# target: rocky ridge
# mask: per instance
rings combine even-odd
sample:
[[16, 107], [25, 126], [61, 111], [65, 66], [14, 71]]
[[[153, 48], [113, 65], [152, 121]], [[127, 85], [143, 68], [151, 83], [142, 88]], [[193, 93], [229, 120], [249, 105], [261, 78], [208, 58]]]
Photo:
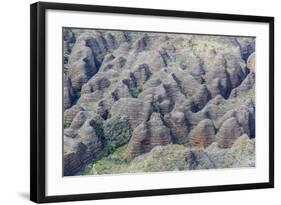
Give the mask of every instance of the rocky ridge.
[[[91, 173], [97, 174], [147, 171], [163, 171], [255, 166], [254, 156], [255, 120], [255, 38], [241, 37], [153, 33], [78, 29], [64, 28], [64, 172], [65, 176]], [[99, 171], [94, 171], [97, 164]]]

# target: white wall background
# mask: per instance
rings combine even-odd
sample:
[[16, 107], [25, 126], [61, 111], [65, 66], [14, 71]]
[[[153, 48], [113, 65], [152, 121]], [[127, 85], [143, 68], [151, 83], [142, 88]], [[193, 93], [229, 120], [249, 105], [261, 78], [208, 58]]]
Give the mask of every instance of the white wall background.
[[[29, 200], [29, 4], [35, 2], [29, 0], [25, 1], [19, 0], [1, 1], [0, 12], [1, 17], [0, 20], [1, 25], [0, 32], [0, 98], [0, 204], [32, 204]], [[281, 18], [280, 7], [277, 0], [234, 0], [230, 1], [220, 0], [174, 0], [170, 1], [158, 0], [120, 0], [116, 1], [112, 0], [86, 0], [82, 1], [74, 0], [59, 0], [62, 2], [106, 5], [153, 8], [207, 12], [230, 13], [254, 15], [267, 15], [275, 17], [275, 77], [276, 81], [275, 88], [275, 139], [276, 189], [242, 191], [196, 194], [170, 196], [152, 197], [106, 200], [97, 201], [73, 202], [66, 204], [120, 204], [124, 205], [129, 204], [199, 204], [233, 205], [249, 203], [254, 204], [276, 204], [280, 201], [281, 187], [281, 149], [278, 149], [281, 142], [279, 137], [281, 133], [281, 129], [278, 129], [281, 122], [281, 108], [277, 105], [281, 105], [281, 95], [278, 88], [281, 86], [281, 81], [277, 78], [281, 76], [281, 71], [278, 69], [281, 65], [281, 61], [278, 55], [281, 50], [280, 38], [281, 32]]]

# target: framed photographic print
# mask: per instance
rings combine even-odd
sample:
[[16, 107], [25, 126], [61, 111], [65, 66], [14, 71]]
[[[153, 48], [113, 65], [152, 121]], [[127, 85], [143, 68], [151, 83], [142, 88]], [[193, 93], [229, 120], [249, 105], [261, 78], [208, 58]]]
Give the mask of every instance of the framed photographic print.
[[82, 200], [101, 199], [219, 191], [270, 188], [274, 188], [274, 17], [269, 17], [133, 8], [40, 2], [31, 5], [31, 181], [31, 200], [37, 203]]

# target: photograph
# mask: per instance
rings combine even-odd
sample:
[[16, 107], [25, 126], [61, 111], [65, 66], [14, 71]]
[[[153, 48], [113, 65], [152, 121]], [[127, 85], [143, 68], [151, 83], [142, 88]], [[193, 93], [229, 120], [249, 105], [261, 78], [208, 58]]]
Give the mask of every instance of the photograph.
[[68, 27], [62, 27], [62, 43], [63, 51], [62, 55], [63, 91], [63, 176], [98, 175], [114, 175], [138, 173], [169, 172], [175, 171], [186, 172], [197, 170], [232, 169], [254, 168], [256, 164], [255, 145], [255, 68], [256, 36], [239, 36], [191, 33], [179, 33]]

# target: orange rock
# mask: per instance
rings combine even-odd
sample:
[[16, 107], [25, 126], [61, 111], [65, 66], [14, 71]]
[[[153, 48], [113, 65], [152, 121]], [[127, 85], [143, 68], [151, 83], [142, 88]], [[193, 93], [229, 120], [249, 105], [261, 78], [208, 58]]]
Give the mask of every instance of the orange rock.
[[211, 144], [214, 140], [214, 136], [201, 134], [195, 134], [190, 137], [189, 142], [192, 146], [197, 147], [203, 147], [205, 148]]

